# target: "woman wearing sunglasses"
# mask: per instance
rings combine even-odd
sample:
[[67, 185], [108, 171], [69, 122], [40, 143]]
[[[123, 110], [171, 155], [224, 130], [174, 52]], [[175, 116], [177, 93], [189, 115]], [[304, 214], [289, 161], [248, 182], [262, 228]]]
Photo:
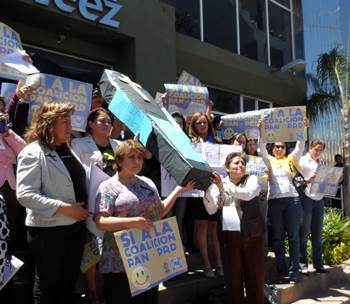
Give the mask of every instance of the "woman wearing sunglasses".
[[[297, 141], [295, 149], [288, 155], [285, 142], [274, 142], [272, 150], [272, 155], [269, 155], [266, 149], [266, 143], [260, 138], [259, 143], [261, 155], [270, 171], [268, 185], [269, 183], [268, 198], [269, 217], [271, 224], [273, 239], [273, 244], [276, 257], [278, 276], [277, 283], [294, 282], [298, 280], [300, 249], [299, 236], [302, 213], [302, 209], [299, 195], [292, 182], [294, 173], [293, 168], [299, 168], [299, 160], [303, 152], [305, 141]], [[290, 265], [288, 269], [285, 257], [285, 247], [284, 243], [285, 233], [287, 233], [289, 248]], [[304, 126], [307, 127], [308, 123], [307, 119], [304, 119]], [[262, 127], [263, 122], [260, 119], [258, 127]]]

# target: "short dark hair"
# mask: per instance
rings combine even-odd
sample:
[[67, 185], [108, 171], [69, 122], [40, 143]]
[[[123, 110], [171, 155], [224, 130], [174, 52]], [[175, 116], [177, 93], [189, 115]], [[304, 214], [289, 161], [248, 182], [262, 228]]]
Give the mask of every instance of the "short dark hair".
[[108, 115], [111, 119], [112, 120], [111, 114], [105, 109], [101, 107], [99, 107], [90, 111], [88, 117], [87, 116], [86, 132], [90, 134], [91, 134], [91, 129], [89, 125], [89, 122], [94, 122], [101, 113], [104, 113]]

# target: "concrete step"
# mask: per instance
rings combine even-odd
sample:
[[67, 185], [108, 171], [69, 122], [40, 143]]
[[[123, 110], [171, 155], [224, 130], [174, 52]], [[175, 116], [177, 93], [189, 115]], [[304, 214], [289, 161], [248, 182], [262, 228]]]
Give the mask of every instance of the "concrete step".
[[307, 298], [303, 299], [293, 302], [295, 304], [317, 304], [315, 303], [322, 304], [330, 304], [328, 303], [335, 304], [350, 304], [350, 281], [348, 280], [343, 282], [333, 285], [325, 290], [316, 293], [312, 295]]
[[[270, 285], [279, 304], [299, 303], [329, 303], [336, 304], [345, 303], [350, 304], [350, 259], [341, 265], [333, 267], [325, 267], [330, 271], [325, 274], [318, 274], [312, 271], [307, 275], [301, 275], [300, 281], [295, 284], [280, 284]], [[222, 277], [209, 278], [205, 277], [201, 266], [200, 257], [197, 253], [188, 257], [189, 272], [160, 285], [159, 291], [159, 304], [167, 304], [226, 303], [227, 299], [225, 292], [224, 281]], [[267, 261], [267, 274], [266, 278], [269, 280], [275, 276], [275, 266], [274, 259], [269, 257]]]
[[[275, 286], [277, 290], [277, 295], [279, 299], [279, 303], [284, 304], [294, 303], [295, 302], [302, 299], [311, 299], [318, 296], [318, 292], [322, 296], [327, 297], [327, 291], [333, 292], [333, 288], [338, 289], [345, 288], [350, 294], [350, 260], [349, 260], [338, 266], [330, 267], [326, 267], [329, 272], [325, 274], [318, 274], [314, 272], [309, 273], [309, 275], [301, 275], [300, 281], [295, 284], [276, 284]], [[332, 301], [327, 303], [333, 303]]]

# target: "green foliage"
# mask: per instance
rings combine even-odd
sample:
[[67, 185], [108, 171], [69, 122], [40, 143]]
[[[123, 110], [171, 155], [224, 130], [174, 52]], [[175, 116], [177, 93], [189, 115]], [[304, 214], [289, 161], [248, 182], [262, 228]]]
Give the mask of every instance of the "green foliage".
[[341, 212], [334, 208], [326, 209], [324, 217], [324, 225], [322, 237], [323, 243], [323, 256], [325, 264], [331, 265], [338, 264], [350, 258], [350, 223], [349, 218], [344, 217]]

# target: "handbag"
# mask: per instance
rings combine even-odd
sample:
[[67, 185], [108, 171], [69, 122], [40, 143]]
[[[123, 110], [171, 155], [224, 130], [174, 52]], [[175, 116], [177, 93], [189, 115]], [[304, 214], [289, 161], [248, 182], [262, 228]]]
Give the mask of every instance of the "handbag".
[[304, 178], [296, 168], [290, 164], [291, 172], [293, 173], [292, 182], [294, 186], [300, 197], [304, 197], [305, 195], [305, 190], [307, 186], [307, 183]]

